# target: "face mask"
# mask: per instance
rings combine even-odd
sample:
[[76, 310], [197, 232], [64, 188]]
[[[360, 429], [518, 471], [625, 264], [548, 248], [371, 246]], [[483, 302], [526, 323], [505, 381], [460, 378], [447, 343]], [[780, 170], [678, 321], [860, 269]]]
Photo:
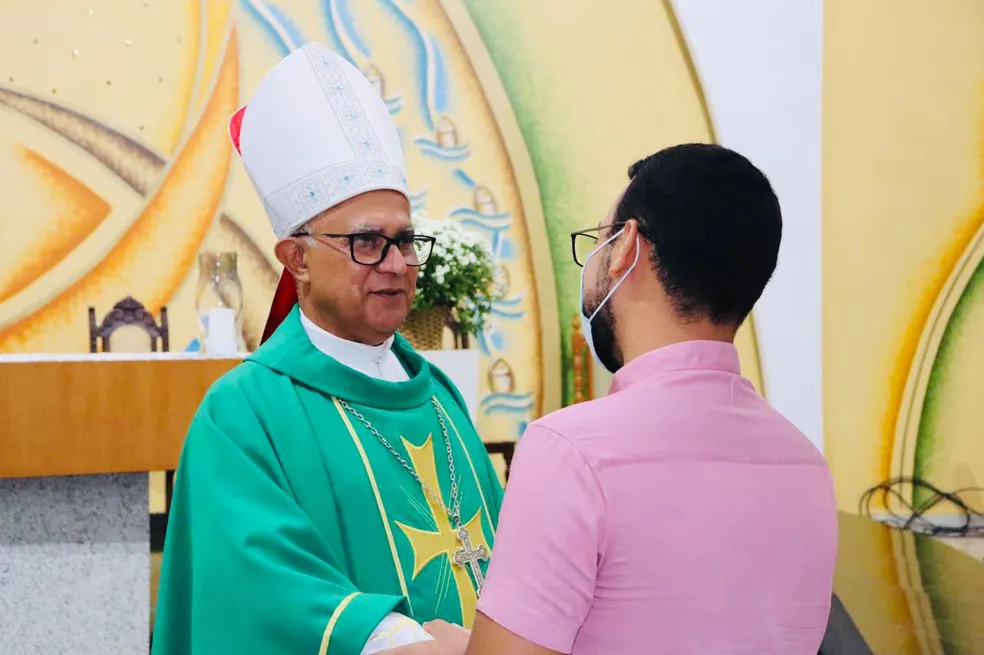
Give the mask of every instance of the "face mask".
[[585, 288], [584, 279], [588, 263], [600, 250], [619, 236], [624, 230], [620, 230], [593, 250], [586, 258], [582, 268], [580, 284], [580, 320], [582, 334], [594, 358], [600, 363], [611, 373], [615, 373], [621, 365], [615, 351], [613, 325], [606, 328], [610, 334], [606, 334], [605, 343], [598, 343], [604, 350], [599, 352], [595, 342], [593, 322], [599, 315], [615, 292], [632, 271], [638, 261], [640, 249], [637, 236], [635, 258], [629, 269], [611, 288], [589, 317], [585, 313]]

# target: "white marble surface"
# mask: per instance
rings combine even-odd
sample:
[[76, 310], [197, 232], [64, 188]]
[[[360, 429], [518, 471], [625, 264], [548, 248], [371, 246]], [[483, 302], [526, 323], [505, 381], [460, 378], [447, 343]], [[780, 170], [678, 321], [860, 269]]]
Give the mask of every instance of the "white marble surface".
[[104, 655], [147, 653], [149, 633], [149, 568], [148, 479], [146, 474], [24, 479], [0, 479], [0, 652], [4, 655], [35, 655], [39, 653], [62, 653]]
[[438, 367], [448, 376], [458, 389], [466, 403], [472, 420], [476, 421], [479, 401], [479, 352], [476, 348], [467, 350], [449, 350], [419, 351], [419, 354], [431, 364]]

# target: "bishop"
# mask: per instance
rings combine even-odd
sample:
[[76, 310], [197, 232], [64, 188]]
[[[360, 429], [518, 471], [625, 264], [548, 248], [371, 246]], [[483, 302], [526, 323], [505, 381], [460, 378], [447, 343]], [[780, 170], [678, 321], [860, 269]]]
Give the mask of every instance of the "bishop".
[[[433, 251], [434, 238], [413, 231], [399, 135], [375, 87], [341, 56], [313, 43], [290, 54], [261, 81], [251, 99], [229, 122], [232, 140], [278, 238], [274, 253], [284, 268], [262, 346], [210, 389], [191, 425], [180, 460], [164, 553], [153, 646], [154, 655], [213, 655], [224, 653], [369, 654], [405, 646], [420, 650], [431, 638], [420, 625], [437, 618], [470, 627], [494, 534], [503, 490], [456, 386], [397, 333], [412, 306], [417, 272]], [[484, 552], [485, 559], [458, 559], [456, 550]]]

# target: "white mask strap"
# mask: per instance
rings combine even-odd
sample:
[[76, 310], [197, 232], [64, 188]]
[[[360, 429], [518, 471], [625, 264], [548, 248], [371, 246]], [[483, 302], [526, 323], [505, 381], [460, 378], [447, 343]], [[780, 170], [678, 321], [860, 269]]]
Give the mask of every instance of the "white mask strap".
[[[633, 270], [638, 262], [640, 251], [639, 237], [637, 235], [635, 257], [632, 264], [628, 270], [609, 291], [588, 319], [590, 323], [598, 313], [605, 305], [619, 287]], [[585, 260], [585, 269], [590, 258], [596, 254], [601, 248], [609, 243], [619, 236], [625, 230], [623, 229], [602, 243], [594, 250], [589, 255]]]

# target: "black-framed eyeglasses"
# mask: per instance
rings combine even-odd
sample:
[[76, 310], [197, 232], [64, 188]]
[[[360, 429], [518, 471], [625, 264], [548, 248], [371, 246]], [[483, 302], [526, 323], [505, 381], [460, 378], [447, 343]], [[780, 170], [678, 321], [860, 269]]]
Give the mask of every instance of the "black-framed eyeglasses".
[[436, 238], [423, 235], [405, 234], [393, 238], [375, 232], [340, 234], [299, 232], [294, 234], [295, 237], [308, 237], [328, 239], [346, 239], [349, 244], [350, 256], [355, 263], [366, 266], [376, 266], [385, 260], [392, 246], [396, 246], [408, 266], [420, 267], [430, 258]]
[[580, 267], [584, 267], [587, 258], [597, 246], [599, 239], [598, 233], [605, 229], [622, 227], [625, 223], [614, 223], [586, 229], [571, 233], [571, 240], [572, 252], [575, 263]]

